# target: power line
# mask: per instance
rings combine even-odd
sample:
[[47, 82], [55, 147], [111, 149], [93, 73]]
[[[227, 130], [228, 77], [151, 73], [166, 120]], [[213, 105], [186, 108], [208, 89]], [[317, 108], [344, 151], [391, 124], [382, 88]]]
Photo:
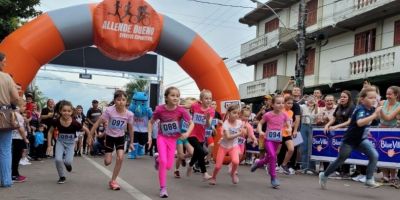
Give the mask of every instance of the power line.
[[253, 9], [257, 9], [254, 7], [244, 6], [238, 5], [226, 4], [222, 3], [218, 3], [206, 1], [196, 0], [186, 0], [189, 1], [195, 2], [203, 4], [215, 5], [224, 7], [239, 8]]

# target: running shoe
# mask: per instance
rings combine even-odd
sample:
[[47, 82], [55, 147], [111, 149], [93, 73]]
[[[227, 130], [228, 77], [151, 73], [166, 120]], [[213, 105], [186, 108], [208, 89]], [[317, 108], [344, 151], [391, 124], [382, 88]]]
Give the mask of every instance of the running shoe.
[[275, 179], [271, 179], [271, 184], [274, 189], [277, 189], [280, 185], [280, 183], [278, 179], [276, 177]]
[[12, 181], [15, 183], [21, 183], [26, 181], [26, 177], [24, 176], [16, 176], [18, 177], [13, 177]]
[[376, 183], [374, 179], [373, 178], [371, 179], [367, 179], [365, 183], [365, 185], [369, 187], [370, 188], [376, 188], [381, 186], [381, 184]]
[[66, 178], [64, 177], [60, 177], [57, 183], [60, 184], [64, 184], [66, 180]]
[[213, 177], [211, 176], [210, 176], [207, 172], [203, 174], [203, 181], [207, 181], [211, 179]]
[[209, 178], [209, 185], [216, 185], [216, 179], [215, 178], [211, 178], [210, 180]]
[[71, 165], [64, 162], [64, 164], [66, 168], [67, 171], [70, 172], [72, 171], [72, 166]]
[[167, 188], [166, 187], [162, 187], [160, 190], [160, 198], [168, 198]]
[[285, 175], [290, 175], [291, 173], [287, 165], [286, 166], [282, 165], [281, 165], [280, 169], [281, 167], [280, 171], [281, 169], [282, 171]]
[[110, 189], [115, 190], [120, 190], [120, 188], [119, 184], [115, 181], [110, 181], [109, 184]]
[[250, 170], [251, 172], [255, 172], [258, 168], [258, 165], [259, 159], [256, 159], [251, 166]]
[[324, 173], [325, 172], [320, 172], [319, 177], [319, 183], [322, 189], [326, 189], [326, 184], [328, 179], [329, 178], [325, 176]]
[[179, 170], [175, 170], [174, 173], [174, 177], [177, 178], [181, 178], [180, 175], [180, 174]]
[[233, 185], [234, 184], [238, 184], [239, 182], [239, 177], [235, 174], [233, 175], [231, 175]]

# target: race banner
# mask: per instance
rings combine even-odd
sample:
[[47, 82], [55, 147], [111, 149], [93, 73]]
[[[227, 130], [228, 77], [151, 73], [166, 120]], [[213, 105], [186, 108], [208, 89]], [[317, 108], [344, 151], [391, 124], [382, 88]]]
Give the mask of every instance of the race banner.
[[[379, 155], [378, 163], [378, 167], [396, 168], [400, 168], [400, 128], [369, 128], [369, 136], [368, 140], [372, 142], [376, 149]], [[346, 129], [341, 129], [335, 130], [325, 134], [322, 128], [313, 128], [312, 151], [311, 160], [326, 161], [330, 162], [335, 160], [337, 158], [342, 139]], [[356, 150], [353, 150], [350, 156], [345, 163], [352, 164], [367, 165], [368, 161], [367, 156], [363, 154]]]

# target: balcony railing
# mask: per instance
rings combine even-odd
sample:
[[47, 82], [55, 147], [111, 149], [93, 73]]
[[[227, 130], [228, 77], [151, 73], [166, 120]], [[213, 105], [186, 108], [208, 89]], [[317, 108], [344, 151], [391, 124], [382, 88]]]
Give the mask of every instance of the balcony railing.
[[369, 6], [381, 0], [354, 0], [354, 3], [355, 9], [361, 9], [365, 7]]
[[276, 76], [264, 79], [250, 82], [239, 85], [239, 90], [241, 98], [241, 99], [245, 99], [262, 96], [275, 92], [277, 89], [282, 90], [285, 85], [289, 79], [289, 77], [285, 76]]
[[343, 81], [359, 79], [364, 78], [387, 74], [396, 72], [400, 72], [400, 56], [398, 52], [400, 51], [400, 47], [392, 47], [373, 52], [344, 59], [337, 61], [332, 61], [333, 65], [330, 69], [335, 69], [335, 73], [331, 73], [331, 77], [333, 82], [339, 82]]
[[260, 36], [241, 45], [241, 56], [242, 58], [246, 58], [261, 52], [269, 49], [278, 45], [278, 41], [282, 43], [288, 41], [286, 40], [290, 40], [292, 32], [296, 31], [295, 30], [283, 28], [278, 28], [278, 29]]

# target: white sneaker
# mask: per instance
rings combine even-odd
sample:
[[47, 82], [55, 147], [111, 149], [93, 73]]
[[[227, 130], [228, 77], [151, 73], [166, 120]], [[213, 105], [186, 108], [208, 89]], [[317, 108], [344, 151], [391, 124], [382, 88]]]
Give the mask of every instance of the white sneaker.
[[277, 170], [275, 171], [281, 174], [285, 171], [284, 170], [280, 165], [279, 167], [277, 166], [275, 170]]
[[381, 185], [375, 182], [374, 178], [366, 180], [365, 185], [371, 188], [376, 188], [381, 186]]
[[289, 168], [290, 174], [293, 175], [294, 175], [296, 171], [292, 168]]
[[33, 163], [30, 163], [30, 160], [26, 157], [24, 158], [25, 162], [29, 165]]
[[364, 176], [360, 174], [360, 175], [357, 176], [352, 178], [353, 181], [359, 182], [360, 180], [360, 179]]
[[366, 183], [366, 177], [367, 176], [363, 175], [362, 176], [359, 180], [360, 182], [365, 183]]

